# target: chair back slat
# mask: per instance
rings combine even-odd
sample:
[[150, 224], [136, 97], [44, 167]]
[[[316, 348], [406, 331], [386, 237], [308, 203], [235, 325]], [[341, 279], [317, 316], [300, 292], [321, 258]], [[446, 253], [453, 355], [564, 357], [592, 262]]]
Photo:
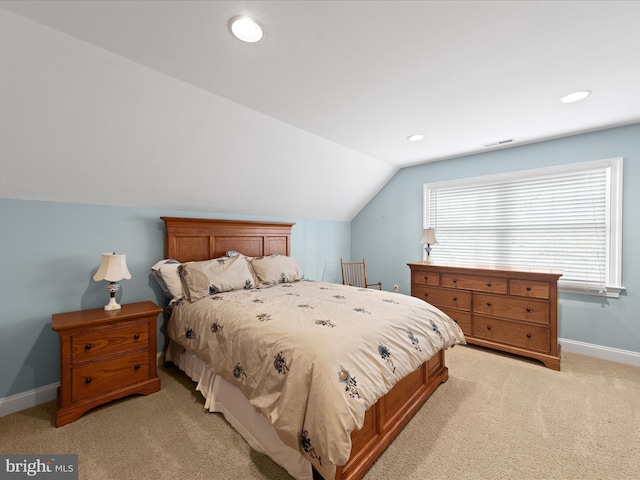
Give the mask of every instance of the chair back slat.
[[364, 259], [360, 262], [343, 262], [341, 258], [342, 278], [342, 284], [362, 288], [366, 288], [371, 285], [376, 285], [381, 290], [381, 282], [370, 284], [367, 282], [366, 266]]

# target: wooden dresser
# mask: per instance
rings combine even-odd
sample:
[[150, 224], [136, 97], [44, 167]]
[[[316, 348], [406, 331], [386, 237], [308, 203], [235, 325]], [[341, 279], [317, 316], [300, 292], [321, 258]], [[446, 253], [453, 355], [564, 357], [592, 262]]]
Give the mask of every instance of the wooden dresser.
[[562, 273], [555, 270], [542, 270], [463, 265], [448, 265], [420, 262], [408, 264], [411, 270], [411, 295], [424, 300], [439, 308], [455, 320], [464, 332], [467, 342], [532, 358], [543, 362], [546, 367], [560, 371], [560, 348], [558, 344], [558, 305], [557, 282]]
[[157, 319], [162, 309], [151, 301], [131, 304], [123, 304], [121, 309], [105, 311], [101, 308], [52, 315], [52, 327], [60, 336], [60, 355], [61, 379], [58, 395], [57, 427], [73, 422], [90, 409], [121, 397], [133, 394], [149, 394], [159, 391], [161, 387], [156, 368], [156, 331]]

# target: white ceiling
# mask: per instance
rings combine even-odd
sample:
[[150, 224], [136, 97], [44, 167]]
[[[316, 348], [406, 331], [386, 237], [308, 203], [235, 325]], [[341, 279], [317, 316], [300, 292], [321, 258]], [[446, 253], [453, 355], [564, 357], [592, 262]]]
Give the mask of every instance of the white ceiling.
[[[640, 1], [371, 1], [3, 1], [0, 7], [321, 137], [387, 163], [392, 169], [487, 150], [483, 145], [508, 139], [517, 145], [640, 121]], [[227, 28], [228, 19], [239, 14], [251, 15], [262, 24], [265, 34], [261, 43], [245, 44], [232, 37]], [[584, 88], [594, 93], [581, 103], [563, 104], [557, 100], [563, 95]], [[423, 133], [426, 139], [416, 143], [407, 142], [407, 135]]]

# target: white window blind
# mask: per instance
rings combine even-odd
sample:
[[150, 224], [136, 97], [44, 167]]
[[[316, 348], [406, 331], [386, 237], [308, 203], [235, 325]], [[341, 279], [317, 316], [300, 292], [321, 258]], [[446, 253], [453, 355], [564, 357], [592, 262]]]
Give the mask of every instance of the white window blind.
[[559, 284], [562, 290], [618, 296], [621, 286], [620, 264], [621, 248], [622, 158], [613, 159], [493, 176], [430, 184], [425, 185], [425, 226], [434, 227], [438, 244], [431, 250], [431, 259], [436, 262], [509, 266], [521, 268], [550, 268], [564, 271]]

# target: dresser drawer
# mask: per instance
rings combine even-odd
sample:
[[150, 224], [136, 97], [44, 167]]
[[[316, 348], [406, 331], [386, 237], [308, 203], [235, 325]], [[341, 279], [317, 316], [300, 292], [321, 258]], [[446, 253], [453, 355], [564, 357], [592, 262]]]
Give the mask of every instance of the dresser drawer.
[[447, 273], [443, 273], [441, 280], [441, 287], [496, 293], [507, 294], [507, 279], [475, 276], [459, 275]]
[[511, 279], [509, 286], [510, 295], [544, 299], [549, 299], [550, 295], [550, 287], [549, 283], [545, 282]]
[[412, 283], [417, 285], [440, 286], [440, 274], [423, 270], [417, 270], [412, 272]]
[[148, 351], [135, 354], [103, 362], [72, 368], [71, 389], [72, 401], [77, 401], [140, 381], [148, 379], [150, 375]]
[[488, 314], [513, 319], [539, 323], [549, 325], [549, 303], [544, 301], [485, 294], [474, 294], [473, 301], [473, 309], [474, 313]]
[[414, 289], [414, 296], [420, 298], [437, 307], [449, 307], [458, 308], [464, 310], [470, 310], [471, 306], [471, 292], [451, 290], [438, 288], [420, 287], [416, 286]]
[[452, 318], [458, 325], [461, 329], [465, 335], [471, 335], [472, 331], [471, 312], [465, 311], [457, 310], [445, 307], [438, 307], [446, 314]]
[[480, 338], [526, 349], [547, 353], [550, 351], [550, 333], [548, 328], [540, 326], [531, 325], [504, 320], [486, 317], [479, 315], [474, 315], [473, 332], [474, 337]]
[[107, 357], [116, 353], [121, 354], [141, 348], [148, 348], [149, 344], [149, 329], [148, 322], [143, 323], [137, 322], [135, 323], [123, 324], [115, 328], [106, 330], [102, 330], [89, 333], [78, 334], [71, 336], [71, 361], [73, 365]]

